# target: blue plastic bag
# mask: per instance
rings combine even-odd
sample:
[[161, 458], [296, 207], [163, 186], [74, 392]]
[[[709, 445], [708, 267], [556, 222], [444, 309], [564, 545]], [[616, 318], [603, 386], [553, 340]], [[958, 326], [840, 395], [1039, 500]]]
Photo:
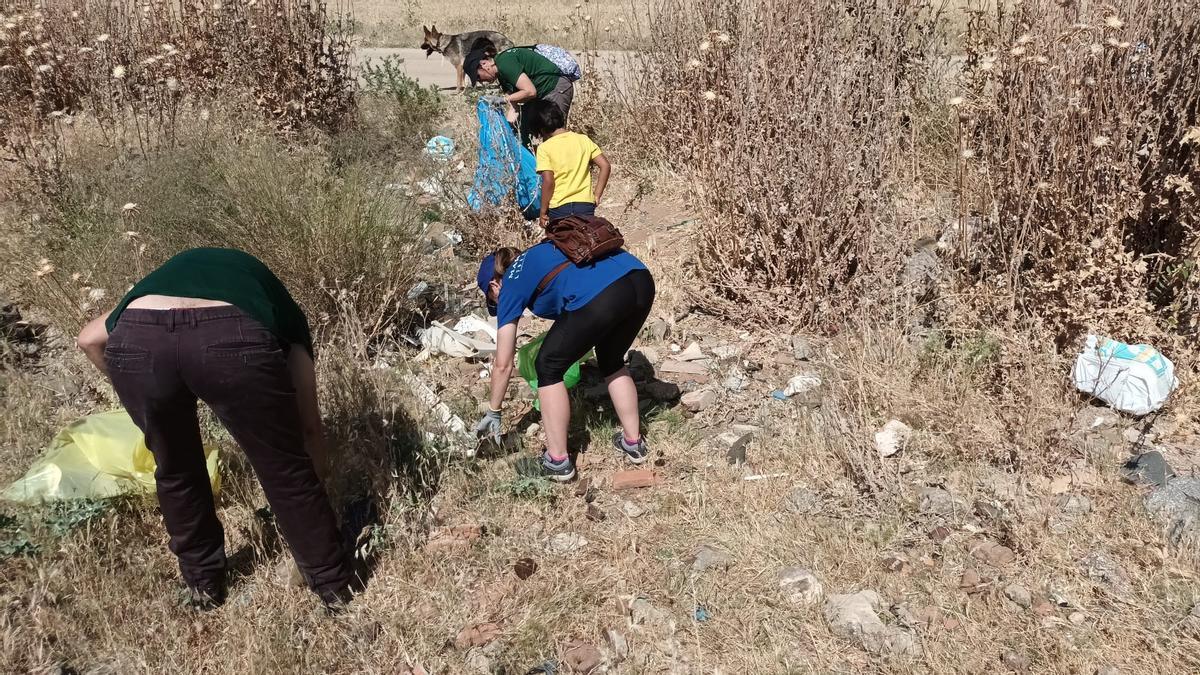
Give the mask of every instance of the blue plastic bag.
[[521, 144], [516, 134], [502, 113], [502, 109], [486, 99], [477, 104], [477, 116], [480, 124], [479, 139], [479, 164], [475, 174], [473, 187], [468, 196], [468, 204], [474, 211], [480, 211], [486, 205], [499, 206], [509, 194], [514, 196], [518, 206], [527, 220], [536, 219], [540, 211], [541, 191], [541, 180], [536, 170], [536, 159], [533, 153]]

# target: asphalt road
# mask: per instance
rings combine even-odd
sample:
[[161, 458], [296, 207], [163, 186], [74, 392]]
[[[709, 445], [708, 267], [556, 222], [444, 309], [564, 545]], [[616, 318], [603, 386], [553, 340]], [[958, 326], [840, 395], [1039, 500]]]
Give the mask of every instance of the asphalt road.
[[[446, 89], [453, 89], [456, 85], [455, 67], [448, 60], [436, 53], [426, 58], [424, 50], [413, 48], [359, 48], [356, 53], [361, 62], [377, 61], [389, 56], [396, 56], [404, 60], [401, 66], [407, 75], [424, 85], [433, 85]], [[618, 51], [602, 51], [597, 53], [597, 65], [600, 69], [625, 71], [624, 64], [629, 53]], [[585, 66], [585, 79], [587, 74]]]

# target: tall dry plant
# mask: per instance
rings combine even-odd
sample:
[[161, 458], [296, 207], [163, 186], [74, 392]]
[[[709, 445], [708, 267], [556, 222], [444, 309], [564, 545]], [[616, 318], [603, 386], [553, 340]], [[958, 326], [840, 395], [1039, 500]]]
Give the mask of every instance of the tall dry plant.
[[669, 159], [691, 182], [705, 216], [696, 263], [705, 304], [727, 315], [777, 320], [783, 316], [811, 326], [836, 321], [850, 309], [875, 295], [882, 279], [892, 278], [901, 258], [897, 251], [908, 238], [891, 213], [889, 195], [905, 164], [909, 78], [919, 62], [910, 50], [921, 30], [923, 11], [916, 3], [866, 0], [800, 6], [784, 0], [717, 0], [702, 3], [685, 0], [667, 0], [656, 9], [657, 33], [645, 66], [652, 84], [645, 88], [662, 120], [655, 130]]
[[995, 315], [1009, 318], [1031, 314], [1043, 319], [1064, 346], [1085, 331], [1101, 331], [1127, 339], [1151, 339], [1162, 330], [1195, 335], [1200, 288], [1197, 261], [1200, 167], [1195, 160], [1200, 141], [1200, 48], [1200, 13], [1193, 2], [1126, 0], [1108, 4], [1033, 0], [1005, 9], [971, 8], [962, 94], [951, 101], [959, 109], [962, 212], [994, 213], [994, 221], [962, 242], [961, 252], [971, 263], [964, 266], [975, 301]]
[[179, 124], [207, 118], [209, 106], [224, 105], [255, 109], [285, 132], [311, 127], [338, 129], [353, 111], [355, 82], [350, 66], [349, 28], [319, 0], [226, 0], [215, 2], [64, 0], [51, 3], [30, 1], [7, 4], [0, 9], [0, 150], [29, 170], [45, 186], [54, 186], [65, 152], [63, 136], [73, 125], [95, 121], [110, 144], [144, 156], [176, 141]]

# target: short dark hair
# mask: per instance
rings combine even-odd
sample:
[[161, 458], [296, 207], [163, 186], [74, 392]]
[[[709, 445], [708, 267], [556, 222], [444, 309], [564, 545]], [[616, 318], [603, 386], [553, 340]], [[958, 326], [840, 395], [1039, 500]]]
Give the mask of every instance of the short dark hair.
[[464, 59], [464, 72], [469, 78], [473, 86], [479, 83], [479, 77], [478, 72], [482, 61], [493, 58], [495, 54], [489, 55], [486, 49], [480, 48], [476, 48], [469, 52]]
[[560, 108], [552, 102], [541, 100], [536, 100], [525, 104], [522, 114], [526, 116], [527, 127], [531, 133], [544, 139], [548, 137], [550, 133], [565, 127], [565, 118]]

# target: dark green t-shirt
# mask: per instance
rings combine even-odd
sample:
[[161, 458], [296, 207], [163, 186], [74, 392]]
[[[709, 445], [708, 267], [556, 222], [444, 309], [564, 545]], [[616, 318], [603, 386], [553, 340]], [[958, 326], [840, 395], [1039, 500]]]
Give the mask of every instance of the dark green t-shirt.
[[226, 302], [240, 309], [266, 327], [275, 335], [288, 344], [301, 344], [311, 355], [313, 351], [310, 329], [305, 316], [286, 288], [264, 263], [247, 253], [235, 249], [197, 248], [179, 253], [140, 281], [124, 296], [110, 315], [106, 323], [108, 331], [112, 332], [121, 314], [133, 300], [150, 295], [164, 295]]
[[517, 81], [522, 73], [527, 75], [535, 87], [539, 99], [552, 92], [557, 85], [562, 74], [555, 64], [532, 49], [523, 47], [514, 47], [497, 54], [494, 59], [498, 73], [498, 78], [501, 88], [508, 93], [515, 92]]

